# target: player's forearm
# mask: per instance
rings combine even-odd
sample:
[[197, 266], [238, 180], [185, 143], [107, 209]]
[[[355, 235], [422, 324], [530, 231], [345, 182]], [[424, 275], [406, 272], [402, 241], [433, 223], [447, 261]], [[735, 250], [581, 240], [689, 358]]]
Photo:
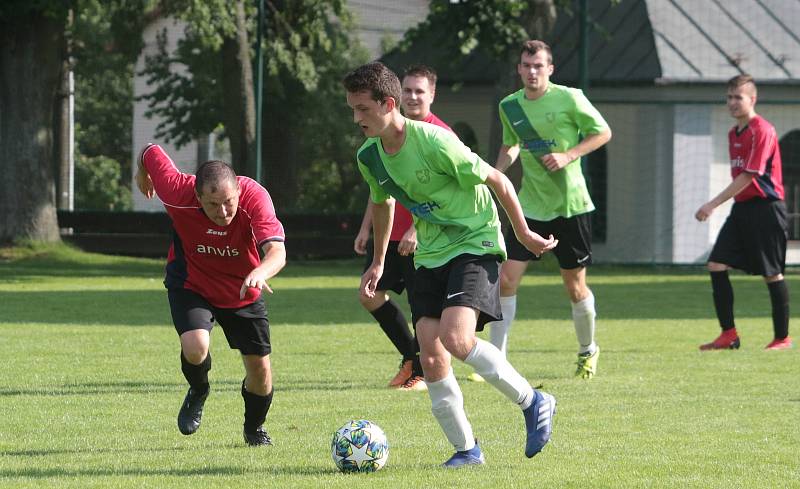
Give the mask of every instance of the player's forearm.
[[736, 177], [728, 186], [709, 202], [715, 208], [724, 203], [745, 189], [752, 181], [756, 175], [755, 173], [743, 172]]
[[516, 159], [519, 154], [519, 146], [511, 146], [511, 147], [503, 145], [499, 150], [495, 165], [494, 167], [501, 172], [505, 172], [513, 163]]
[[600, 133], [590, 134], [584, 137], [584, 138], [580, 143], [566, 151], [570, 161], [573, 161], [582, 157], [592, 152], [606, 144], [611, 138], [612, 134], [610, 128]]
[[367, 205], [361, 222], [360, 231], [368, 234], [371, 229], [372, 225], [372, 219], [374, 203], [372, 201], [370, 197], [368, 197]]
[[283, 242], [272, 241], [265, 244], [262, 247], [264, 254], [258, 267], [260, 272], [264, 274], [265, 280], [267, 280], [273, 277], [283, 269], [286, 263], [286, 250]]
[[527, 229], [527, 224], [513, 185], [509, 179], [502, 173], [495, 168], [489, 175], [485, 182], [493, 192], [506, 213], [512, 226], [515, 231], [523, 229]]
[[372, 214], [372, 221], [374, 248], [373, 259], [373, 264], [383, 264], [386, 252], [389, 242], [390, 234], [393, 222], [393, 216], [394, 200], [390, 199], [381, 203], [373, 203]]

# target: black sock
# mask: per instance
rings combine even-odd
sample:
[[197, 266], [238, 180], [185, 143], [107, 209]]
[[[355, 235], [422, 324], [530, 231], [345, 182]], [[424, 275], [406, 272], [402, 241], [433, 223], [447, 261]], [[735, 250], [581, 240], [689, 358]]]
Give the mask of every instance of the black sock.
[[734, 298], [733, 289], [727, 271], [715, 272], [710, 272], [712, 286], [713, 298], [717, 316], [721, 327], [725, 331], [735, 328], [733, 308]]
[[381, 328], [405, 360], [412, 360], [415, 355], [413, 343], [414, 339], [412, 336], [406, 319], [402, 312], [395, 302], [391, 298], [380, 307], [370, 312], [378, 322]]
[[772, 314], [774, 333], [774, 339], [783, 339], [788, 336], [789, 320], [789, 298], [788, 289], [784, 280], [773, 282], [767, 284], [770, 296], [772, 307]]
[[210, 371], [212, 363], [210, 351], [208, 352], [205, 359], [198, 365], [191, 364], [185, 357], [181, 350], [181, 368], [184, 376], [192, 389], [198, 392], [207, 392], [209, 388], [208, 372]]
[[262, 396], [249, 392], [245, 388], [245, 383], [243, 380], [241, 390], [241, 394], [244, 400], [245, 409], [244, 414], [244, 427], [246, 431], [251, 432], [255, 431], [258, 427], [262, 426], [265, 420], [271, 405], [274, 389], [264, 396]]

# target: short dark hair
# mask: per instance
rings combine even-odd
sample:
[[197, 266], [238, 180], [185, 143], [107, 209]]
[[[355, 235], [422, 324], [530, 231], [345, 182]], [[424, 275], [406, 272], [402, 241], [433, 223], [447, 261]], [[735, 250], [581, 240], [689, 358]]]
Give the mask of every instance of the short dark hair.
[[437, 75], [436, 71], [432, 68], [428, 66], [420, 64], [416, 64], [407, 67], [404, 72], [403, 78], [411, 76], [418, 77], [424, 77], [428, 79], [431, 88], [435, 89], [437, 81]]
[[742, 86], [747, 84], [751, 84], [753, 88], [754, 93], [757, 93], [757, 87], [754, 79], [750, 74], [743, 73], [732, 78], [727, 81], [727, 87], [729, 90], [738, 88]]
[[538, 51], [543, 50], [547, 53], [548, 61], [549, 65], [553, 63], [552, 51], [549, 45], [543, 41], [539, 40], [528, 40], [523, 43], [520, 51], [520, 55], [526, 53], [532, 56], [536, 54]]
[[224, 161], [218, 160], [211, 160], [202, 164], [196, 171], [195, 189], [198, 194], [202, 196], [203, 190], [207, 185], [212, 193], [217, 191], [225, 182], [229, 182], [234, 186], [238, 186], [238, 182], [237, 177], [232, 167]]
[[370, 92], [373, 100], [382, 103], [387, 97], [392, 97], [399, 106], [402, 91], [400, 82], [396, 74], [382, 63], [378, 62], [372, 62], [359, 67], [347, 74], [342, 81], [343, 86], [349, 93]]

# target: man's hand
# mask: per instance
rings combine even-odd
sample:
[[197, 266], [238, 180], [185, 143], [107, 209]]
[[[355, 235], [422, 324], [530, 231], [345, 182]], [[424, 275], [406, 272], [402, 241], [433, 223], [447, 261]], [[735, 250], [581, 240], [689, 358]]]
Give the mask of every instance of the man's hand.
[[265, 290], [272, 295], [273, 291], [266, 282], [266, 273], [256, 267], [244, 280], [240, 290], [240, 300], [243, 300], [249, 288], [255, 288], [260, 291]]
[[523, 236], [517, 236], [517, 237], [521, 244], [538, 257], [543, 253], [553, 249], [557, 246], [558, 242], [552, 234], [546, 239], [534, 232], [527, 229]]
[[362, 276], [360, 287], [360, 294], [368, 298], [373, 298], [375, 295], [375, 291], [383, 272], [383, 265], [372, 264], [365, 272]]
[[412, 255], [415, 251], [417, 246], [416, 231], [414, 226], [412, 224], [404, 234], [400, 241], [398, 245], [398, 253], [402, 256], [407, 256]]
[[367, 251], [366, 249], [369, 239], [369, 229], [361, 229], [356, 237], [354, 241], [354, 251], [359, 255], [365, 255]]
[[155, 194], [153, 182], [151, 178], [147, 172], [140, 167], [137, 172], [135, 176], [136, 183], [138, 188], [141, 192], [147, 199], [151, 199]]
[[569, 164], [573, 160], [565, 153], [551, 153], [543, 156], [541, 159], [542, 164], [551, 172], [557, 171], [563, 168]]
[[716, 208], [709, 203], [706, 203], [698, 209], [696, 213], [695, 212], [695, 217], [698, 221], [702, 222], [707, 220], [711, 215]]

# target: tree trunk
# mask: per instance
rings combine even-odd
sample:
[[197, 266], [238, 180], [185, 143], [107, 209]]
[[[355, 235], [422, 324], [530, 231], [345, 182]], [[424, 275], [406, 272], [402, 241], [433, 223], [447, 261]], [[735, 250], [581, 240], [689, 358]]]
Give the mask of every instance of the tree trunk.
[[237, 28], [236, 38], [225, 38], [221, 51], [224, 73], [222, 81], [224, 92], [231, 97], [224, 103], [225, 111], [224, 115], [226, 132], [229, 139], [233, 166], [238, 174], [244, 174], [255, 178], [254, 158], [255, 154], [255, 102], [252, 64], [245, 12], [243, 0], [237, 0], [234, 5]]
[[49, 16], [33, 11], [12, 22], [5, 23], [0, 30], [0, 165], [3, 177], [0, 181], [0, 241], [6, 242], [22, 239], [53, 242], [60, 240], [56, 213], [53, 150], [53, 117], [60, 77], [62, 48], [64, 41], [64, 17]]

